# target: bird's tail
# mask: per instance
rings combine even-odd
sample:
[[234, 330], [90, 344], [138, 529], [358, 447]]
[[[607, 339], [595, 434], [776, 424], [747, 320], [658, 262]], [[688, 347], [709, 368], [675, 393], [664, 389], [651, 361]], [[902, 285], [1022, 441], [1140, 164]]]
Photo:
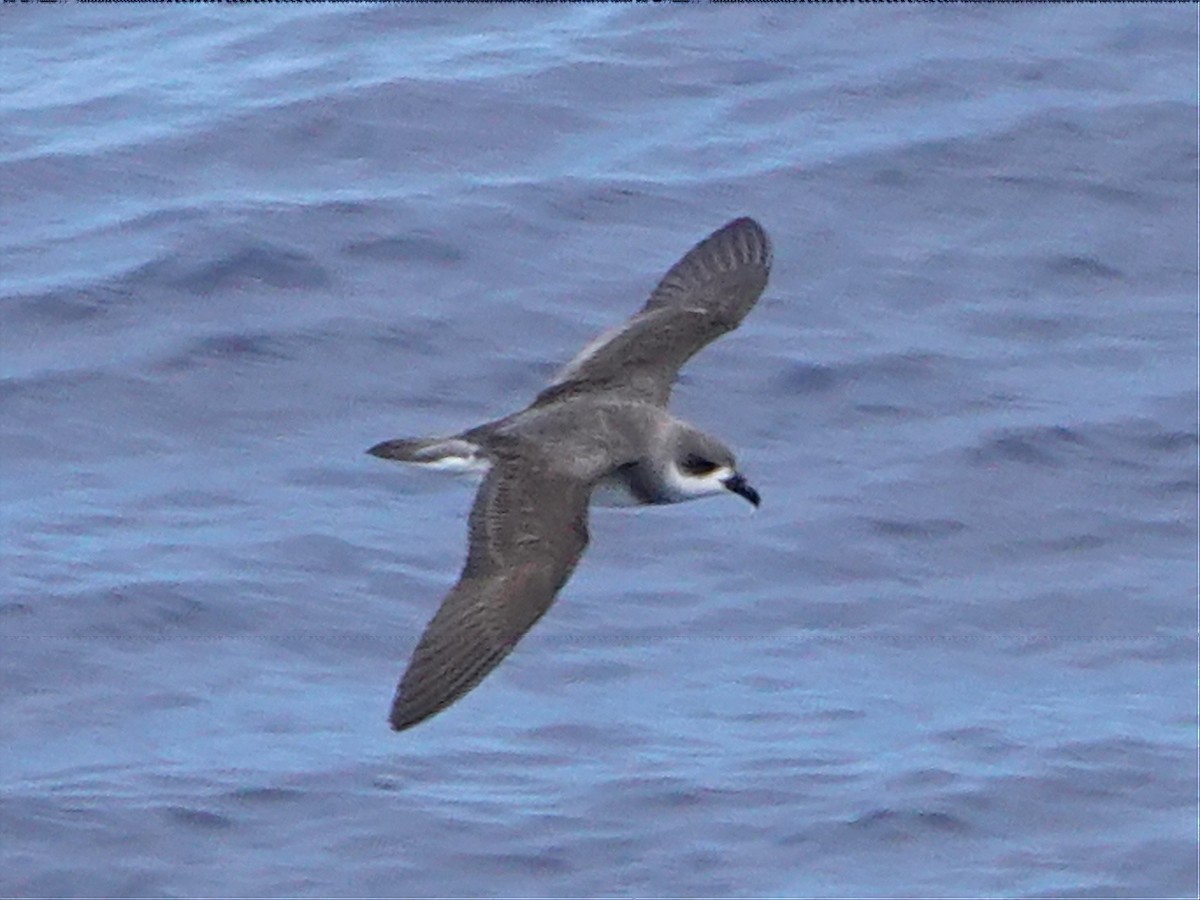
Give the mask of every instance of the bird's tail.
[[419, 465], [454, 472], [478, 472], [486, 470], [491, 462], [481, 447], [461, 437], [440, 437], [417, 439], [396, 439], [383, 442], [371, 447], [367, 452], [379, 458]]

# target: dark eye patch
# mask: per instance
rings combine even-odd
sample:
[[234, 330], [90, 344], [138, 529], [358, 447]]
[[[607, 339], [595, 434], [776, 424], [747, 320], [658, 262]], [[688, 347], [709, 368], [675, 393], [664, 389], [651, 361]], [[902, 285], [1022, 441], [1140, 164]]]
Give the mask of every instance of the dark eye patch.
[[694, 454], [689, 454], [682, 462], [681, 468], [689, 475], [698, 476], [703, 476], [709, 474], [718, 468], [717, 464], [701, 456]]

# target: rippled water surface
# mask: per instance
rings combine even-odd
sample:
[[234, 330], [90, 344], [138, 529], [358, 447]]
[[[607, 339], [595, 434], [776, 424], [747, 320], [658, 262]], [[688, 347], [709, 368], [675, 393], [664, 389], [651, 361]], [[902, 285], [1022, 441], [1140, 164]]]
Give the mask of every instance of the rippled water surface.
[[[4, 506], [0, 665], [2, 894], [18, 896], [1196, 896], [1197, 17], [1194, 6], [947, 7], [606, 6], [19, 6], [3, 9], [0, 105], [0, 419]], [[451, 711], [399, 736], [384, 721], [396, 677], [462, 561], [469, 487], [364, 456], [381, 439], [452, 431], [520, 407], [587, 339], [635, 310], [665, 268], [707, 231], [747, 213], [772, 233], [776, 262], [768, 293], [741, 330], [698, 357], [682, 378], [674, 409], [732, 443], [765, 502], [757, 516], [732, 498], [644, 512], [596, 511], [590, 551], [558, 603], [498, 671]]]

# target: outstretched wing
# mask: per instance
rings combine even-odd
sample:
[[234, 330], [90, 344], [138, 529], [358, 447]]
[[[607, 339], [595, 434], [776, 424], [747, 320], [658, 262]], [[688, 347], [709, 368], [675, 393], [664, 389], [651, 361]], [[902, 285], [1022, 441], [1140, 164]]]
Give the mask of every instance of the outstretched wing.
[[736, 328], [758, 300], [767, 283], [771, 262], [771, 244], [763, 228], [751, 218], [739, 218], [722, 227], [690, 250], [662, 279], [641, 311], [619, 327], [598, 337], [562, 370], [534, 402], [535, 406], [585, 392], [608, 392], [665, 406], [680, 368], [692, 355], [720, 336]]
[[587, 511], [589, 486], [554, 471], [539, 458], [508, 456], [501, 453], [481, 486], [469, 519], [469, 556], [459, 580], [425, 630], [397, 690], [390, 715], [391, 726], [397, 731], [410, 727], [450, 705], [477, 685], [507, 654], [546, 611], [571, 574], [587, 543]]

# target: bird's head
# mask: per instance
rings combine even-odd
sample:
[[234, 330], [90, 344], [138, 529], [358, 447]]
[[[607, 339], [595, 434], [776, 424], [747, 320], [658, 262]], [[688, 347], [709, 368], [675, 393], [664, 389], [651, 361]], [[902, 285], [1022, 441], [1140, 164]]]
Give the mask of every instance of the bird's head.
[[761, 499], [759, 494], [738, 471], [732, 451], [715, 438], [681, 423], [672, 436], [671, 460], [665, 477], [675, 501], [681, 501], [731, 492], [745, 499], [757, 508]]

